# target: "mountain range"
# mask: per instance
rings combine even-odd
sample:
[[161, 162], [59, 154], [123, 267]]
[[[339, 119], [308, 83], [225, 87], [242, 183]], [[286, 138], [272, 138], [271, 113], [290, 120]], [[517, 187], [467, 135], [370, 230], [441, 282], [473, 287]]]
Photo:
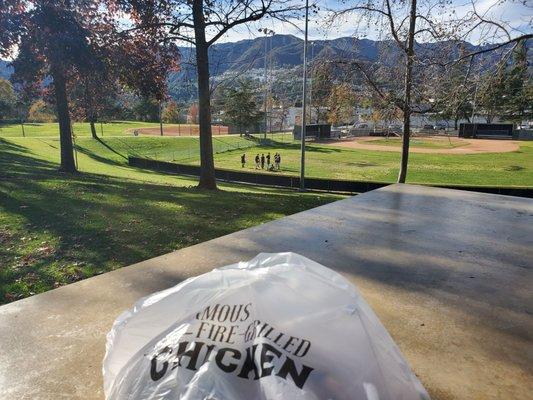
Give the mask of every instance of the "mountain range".
[[[258, 75], [265, 65], [265, 49], [267, 55], [266, 59], [268, 67], [276, 71], [293, 69], [301, 66], [303, 59], [303, 40], [292, 35], [275, 35], [267, 37], [261, 37], [229, 43], [218, 43], [210, 47], [210, 65], [211, 75], [215, 78], [229, 72], [240, 74], [247, 71], [256, 70]], [[386, 47], [387, 58], [394, 61], [399, 51], [392, 41], [376, 41], [368, 39], [358, 39], [350, 37], [342, 37], [329, 40], [316, 40], [309, 42], [308, 52], [310, 61], [317, 59], [356, 59], [362, 61], [375, 61]], [[196, 85], [194, 59], [194, 47], [181, 47], [181, 71], [173, 72], [169, 77], [169, 89], [171, 96], [177, 100], [185, 101], [193, 99], [196, 95]], [[437, 43], [416, 43], [418, 54], [439, 54], [439, 50], [450, 44], [449, 42], [439, 42]], [[0, 77], [8, 78], [12, 72], [6, 61], [0, 60]], [[460, 45], [467, 51], [471, 51], [481, 48], [465, 42], [452, 45], [456, 47], [452, 53], [459, 54]]]
[[[211, 72], [214, 77], [227, 71], [240, 71], [244, 68], [264, 68], [266, 47], [267, 63], [277, 68], [292, 67], [301, 65], [303, 61], [303, 40], [292, 35], [275, 35], [270, 37], [263, 37], [230, 43], [221, 43], [213, 45], [210, 49]], [[308, 45], [308, 60], [319, 59], [357, 59], [363, 61], [375, 61], [385, 47], [388, 52], [398, 53], [398, 49], [392, 41], [376, 41], [368, 39], [360, 39], [349, 37], [342, 37], [335, 39], [310, 41]], [[418, 54], [430, 54], [435, 55], [441, 49], [448, 46], [450, 42], [440, 42], [436, 43], [416, 43]], [[185, 69], [194, 63], [194, 50], [190, 47], [181, 47], [180, 52], [182, 56], [182, 64]], [[459, 54], [459, 45], [469, 52], [481, 48], [466, 42], [452, 44], [454, 48], [452, 55]]]

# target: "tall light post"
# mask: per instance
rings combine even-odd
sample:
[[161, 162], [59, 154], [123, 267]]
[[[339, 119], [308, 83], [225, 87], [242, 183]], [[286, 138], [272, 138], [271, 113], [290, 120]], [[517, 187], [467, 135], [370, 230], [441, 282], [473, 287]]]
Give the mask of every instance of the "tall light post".
[[264, 33], [265, 35], [264, 61], [264, 74], [265, 88], [264, 113], [265, 123], [264, 138], [266, 141], [267, 135], [268, 120], [267, 107], [268, 97], [269, 93], [268, 72], [267, 54], [268, 54], [268, 35], [274, 35], [275, 33], [274, 31], [267, 28], [261, 28], [257, 31]]
[[301, 142], [301, 155], [300, 178], [300, 191], [305, 191], [305, 150], [306, 128], [306, 117], [307, 95], [307, 54], [308, 32], [308, 22], [309, 0], [306, 0], [305, 17], [304, 49], [303, 60], [303, 90], [302, 109]]
[[[310, 107], [309, 118], [312, 125], [313, 123], [313, 93], [314, 79], [313, 74], [310, 79], [309, 96], [309, 103]], [[311, 46], [311, 56], [310, 61], [312, 66], [311, 71], [312, 75], [313, 73], [315, 64], [314, 61], [314, 48], [315, 42], [312, 41], [310, 44]], [[317, 120], [318, 118], [318, 111], [317, 113]], [[315, 73], [315, 78], [316, 76], [316, 71]], [[318, 123], [318, 121], [315, 122]]]

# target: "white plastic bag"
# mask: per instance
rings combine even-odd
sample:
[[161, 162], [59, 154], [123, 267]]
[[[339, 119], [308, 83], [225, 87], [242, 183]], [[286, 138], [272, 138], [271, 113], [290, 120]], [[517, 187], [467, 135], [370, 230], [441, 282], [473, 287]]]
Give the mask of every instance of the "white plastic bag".
[[304, 399], [309, 400], [354, 400], [361, 399], [376, 400], [429, 399], [427, 393], [410, 369], [393, 341], [372, 310], [352, 285], [339, 274], [305, 257], [292, 253], [267, 254], [263, 252], [250, 261], [227, 266], [187, 280], [169, 289], [156, 293], [137, 302], [133, 309], [119, 315], [107, 337], [107, 349], [103, 369], [106, 399], [258, 400]]

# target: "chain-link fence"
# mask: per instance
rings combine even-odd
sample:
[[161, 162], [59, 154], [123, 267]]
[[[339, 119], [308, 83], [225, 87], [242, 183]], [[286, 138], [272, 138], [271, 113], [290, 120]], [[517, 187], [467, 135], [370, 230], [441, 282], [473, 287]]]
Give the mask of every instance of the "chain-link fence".
[[[129, 156], [140, 156], [156, 160], [176, 162], [191, 161], [198, 160], [200, 157], [200, 139], [197, 137], [190, 137], [186, 146], [180, 149], [169, 149], [165, 148], [149, 149], [135, 149], [128, 152]], [[238, 137], [227, 137], [223, 138], [212, 136], [213, 146], [213, 153], [217, 154], [229, 151], [239, 150], [257, 146], [257, 141], [252, 138]], [[179, 140], [183, 139], [175, 139]]]

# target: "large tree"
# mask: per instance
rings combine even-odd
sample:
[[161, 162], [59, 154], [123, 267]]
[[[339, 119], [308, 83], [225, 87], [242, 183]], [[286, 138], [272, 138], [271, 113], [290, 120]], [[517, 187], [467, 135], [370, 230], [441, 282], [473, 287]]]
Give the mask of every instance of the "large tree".
[[356, 93], [348, 83], [340, 83], [333, 86], [327, 99], [328, 112], [327, 116], [328, 122], [334, 125], [338, 125], [353, 122], [356, 102]]
[[314, 109], [314, 115], [311, 113], [309, 120], [317, 124], [326, 119], [327, 113], [324, 106], [330, 97], [330, 96], [334, 82], [334, 77], [332, 69], [332, 64], [320, 59], [313, 61], [311, 68], [310, 79], [311, 83], [309, 97], [309, 105], [311, 109]]
[[[81, 85], [87, 117], [94, 127], [95, 116], [98, 104], [102, 103], [101, 94], [107, 87], [104, 82], [113, 82], [120, 78], [125, 84], [138, 90], [143, 94], [156, 92], [159, 97], [163, 96], [160, 86], [164, 84], [165, 78], [160, 72], [168, 70], [167, 56], [160, 51], [159, 38], [148, 32], [126, 35], [118, 35], [119, 19], [113, 14], [116, 8], [113, 0], [2, 0], [0, 16], [2, 27], [0, 31], [0, 54], [6, 56], [17, 55], [12, 64], [14, 68], [13, 81], [38, 89], [44, 89], [46, 82], [50, 81], [59, 125], [61, 156], [60, 170], [67, 172], [76, 172], [74, 161], [69, 98], [74, 86]], [[158, 79], [151, 79], [155, 75]]]
[[[486, 13], [479, 13], [474, 0], [468, 6], [472, 8], [461, 17], [449, 8], [449, 2], [442, 0], [344, 0], [338, 8], [334, 10], [333, 20], [339, 20], [349, 14], [353, 14], [369, 23], [364, 26], [374, 25], [383, 35], [386, 49], [376, 63], [366, 63], [358, 60], [350, 62], [363, 76], [371, 88], [385, 100], [388, 99], [402, 111], [403, 118], [401, 162], [397, 181], [403, 184], [406, 180], [408, 163], [411, 122], [411, 114], [421, 112], [428, 112], [435, 108], [435, 79], [448, 79], [449, 67], [460, 61], [500, 50], [505, 53], [508, 48], [520, 41], [533, 37], [533, 34], [522, 34], [514, 31], [503, 21], [492, 20]], [[457, 56], [459, 44], [481, 34], [479, 41], [490, 44]], [[434, 42], [433, 50], [427, 51], [421, 46], [417, 46], [417, 42]], [[383, 67], [387, 67], [393, 73], [387, 72], [388, 78], [384, 80]], [[421, 85], [424, 81], [430, 84]]]
[[228, 88], [222, 90], [224, 102], [222, 106], [223, 114], [223, 122], [228, 125], [233, 125], [238, 127], [240, 131], [244, 128], [255, 127], [264, 117], [264, 113], [260, 111], [250, 84], [251, 83], [243, 81], [237, 88]]
[[505, 109], [502, 116], [503, 118], [516, 123], [521, 123], [525, 120], [530, 120], [533, 116], [533, 82], [528, 72], [528, 56], [527, 58], [528, 47], [526, 41], [522, 41], [515, 48], [512, 55], [512, 60], [507, 77], [506, 88]]
[[143, 31], [131, 31], [126, 34], [118, 31], [117, 26], [111, 18], [112, 14], [104, 20], [91, 21], [91, 31], [95, 33], [92, 39], [95, 56], [98, 61], [89, 73], [79, 72], [72, 81], [75, 103], [82, 116], [89, 122], [92, 136], [96, 137], [95, 123], [99, 117], [105, 114], [117, 100], [117, 95], [122, 87], [140, 96], [150, 102], [159, 104], [166, 99], [168, 72], [178, 69], [179, 52], [176, 46], [170, 43], [163, 43], [159, 30], [155, 29]]
[[267, 16], [275, 18], [285, 18], [302, 9], [302, 3], [284, 0], [141, 0], [117, 0], [124, 10], [132, 15], [135, 26], [131, 29], [153, 29], [157, 27], [167, 30], [167, 40], [175, 40], [188, 43], [195, 46], [197, 81], [198, 79], [198, 108], [199, 114], [201, 173], [198, 187], [208, 189], [216, 189], [211, 128], [211, 104], [209, 58], [208, 49], [229, 31], [237, 26], [259, 20]]
[[45, 77], [51, 77], [56, 110], [60, 133], [61, 157], [60, 169], [65, 172], [75, 172], [76, 168], [74, 160], [67, 90], [68, 79], [74, 70], [90, 70], [95, 61], [89, 40], [90, 32], [79, 22], [87, 18], [96, 17], [96, 10], [92, 9], [89, 0], [77, 2], [76, 5], [66, 0], [51, 0], [29, 1], [5, 0], [11, 13], [3, 19], [17, 24], [16, 28], [13, 24], [8, 31], [0, 32], [3, 54], [8, 54], [16, 47], [18, 51], [17, 56], [13, 63], [15, 82], [41, 84]]

